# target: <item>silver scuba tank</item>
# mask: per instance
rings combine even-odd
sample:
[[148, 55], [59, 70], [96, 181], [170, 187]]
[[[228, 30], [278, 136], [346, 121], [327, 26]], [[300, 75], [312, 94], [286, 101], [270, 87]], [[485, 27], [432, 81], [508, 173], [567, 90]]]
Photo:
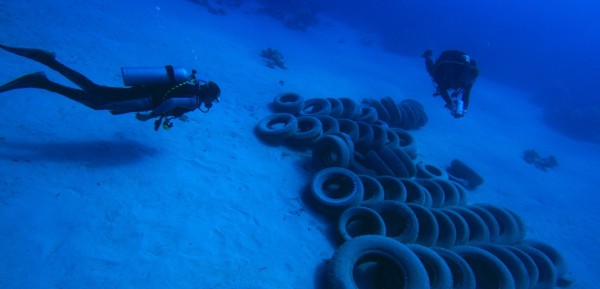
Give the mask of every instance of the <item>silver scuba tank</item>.
[[456, 102], [456, 114], [462, 115], [464, 110], [464, 102], [460, 99], [459, 98]]
[[[185, 82], [189, 79], [190, 75], [185, 68], [179, 67], [163, 66], [165, 67], [122, 67], [121, 69], [123, 81], [125, 86], [154, 85], [173, 85]], [[171, 76], [169, 72], [169, 68], [173, 68]]]

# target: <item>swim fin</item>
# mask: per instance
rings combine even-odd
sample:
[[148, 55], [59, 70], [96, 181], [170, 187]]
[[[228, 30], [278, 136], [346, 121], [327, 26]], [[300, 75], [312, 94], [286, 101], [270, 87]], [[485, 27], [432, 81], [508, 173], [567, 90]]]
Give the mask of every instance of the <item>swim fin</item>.
[[45, 72], [37, 72], [35, 73], [28, 74], [13, 80], [1, 86], [0, 87], [0, 92], [3, 92], [15, 89], [26, 88], [40, 88], [43, 82], [48, 81]]
[[7, 46], [0, 44], [0, 48], [9, 52], [43, 63], [49, 61], [53, 61], [55, 58], [55, 53], [39, 49], [29, 48], [20, 48]]

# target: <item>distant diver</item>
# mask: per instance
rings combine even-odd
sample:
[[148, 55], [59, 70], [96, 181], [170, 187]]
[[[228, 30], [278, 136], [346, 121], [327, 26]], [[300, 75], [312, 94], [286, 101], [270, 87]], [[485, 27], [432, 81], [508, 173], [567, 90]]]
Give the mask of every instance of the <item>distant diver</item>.
[[[445, 107], [449, 109], [455, 118], [465, 117], [469, 106], [471, 89], [476, 80], [479, 75], [479, 70], [475, 61], [467, 53], [456, 50], [451, 50], [443, 51], [435, 62], [431, 58], [432, 54], [432, 50], [426, 50], [421, 57], [425, 58], [425, 62], [427, 71], [432, 78], [436, 88], [434, 96], [441, 95], [445, 102]], [[451, 89], [453, 94], [448, 94]]]
[[[78, 72], [57, 61], [54, 53], [38, 49], [18, 48], [6, 46], [0, 44], [0, 48], [12, 53], [31, 59], [45, 65], [61, 74], [82, 89], [76, 89], [59, 84], [49, 80], [44, 72], [38, 72], [26, 75], [0, 86], [0, 92], [24, 88], [36, 88], [43, 89], [60, 94], [89, 107], [96, 110], [108, 110], [114, 115], [135, 112], [136, 118], [142, 122], [156, 117], [154, 129], [158, 130], [161, 125], [166, 130], [173, 126], [171, 120], [182, 116], [186, 113], [198, 109], [203, 112], [208, 112], [215, 101], [219, 103], [220, 89], [215, 82], [198, 80], [194, 69], [189, 75], [185, 69], [168, 65], [163, 67], [142, 67], [122, 68], [122, 75], [126, 88], [101, 86], [96, 84]], [[201, 109], [203, 103], [205, 108]]]

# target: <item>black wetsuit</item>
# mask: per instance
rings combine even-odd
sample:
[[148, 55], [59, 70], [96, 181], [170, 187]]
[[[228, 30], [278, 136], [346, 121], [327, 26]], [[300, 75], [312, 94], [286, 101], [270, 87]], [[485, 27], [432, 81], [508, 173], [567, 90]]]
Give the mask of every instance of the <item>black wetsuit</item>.
[[209, 109], [213, 101], [218, 100], [219, 88], [213, 82], [209, 82], [210, 85], [200, 85], [199, 81], [192, 79], [188, 82], [177, 84], [172, 76], [172, 83], [165, 85], [145, 85], [122, 88], [97, 85], [83, 75], [55, 60], [54, 54], [43, 50], [16, 48], [0, 45], [0, 48], [31, 59], [41, 63], [58, 72], [82, 89], [71, 88], [48, 80], [44, 73], [36, 73], [24, 76], [0, 87], [0, 92], [20, 88], [39, 88], [58, 93], [83, 104], [93, 109], [110, 111], [114, 114], [151, 111], [151, 117], [168, 116], [178, 117], [199, 107], [203, 102]]
[[453, 109], [454, 105], [450, 96], [448, 90], [452, 88], [456, 92], [462, 92], [463, 109], [467, 109], [469, 105], [471, 89], [479, 74], [479, 71], [474, 60], [470, 59], [466, 53], [456, 50], [448, 50], [441, 53], [434, 64], [430, 54], [426, 53], [424, 54], [427, 71], [433, 79], [437, 87], [437, 93], [441, 94], [448, 108]]

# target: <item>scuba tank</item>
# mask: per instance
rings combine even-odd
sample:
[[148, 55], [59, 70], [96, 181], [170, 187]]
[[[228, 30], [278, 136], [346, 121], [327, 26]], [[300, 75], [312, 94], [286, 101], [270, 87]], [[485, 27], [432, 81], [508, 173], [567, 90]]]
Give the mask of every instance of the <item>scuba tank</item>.
[[455, 102], [455, 105], [456, 109], [455, 113], [461, 115], [463, 114], [464, 106], [464, 104], [462, 100], [461, 99], [457, 99]]
[[155, 85], [174, 85], [185, 82], [189, 79], [190, 75], [186, 69], [184, 68], [167, 65], [163, 67], [122, 67], [121, 69], [123, 81], [125, 86]]

